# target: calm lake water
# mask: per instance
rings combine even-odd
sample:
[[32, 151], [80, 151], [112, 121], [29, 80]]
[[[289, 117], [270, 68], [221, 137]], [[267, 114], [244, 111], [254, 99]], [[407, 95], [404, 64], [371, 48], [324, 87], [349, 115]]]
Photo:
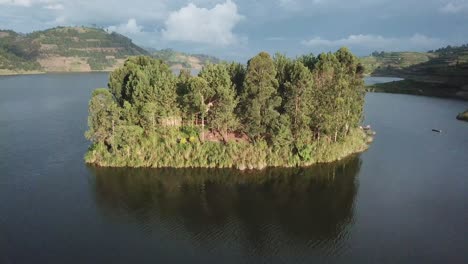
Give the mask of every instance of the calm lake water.
[[[369, 151], [334, 164], [320, 165], [305, 169], [272, 169], [260, 172], [241, 173], [231, 170], [196, 170], [104, 169], [85, 166], [83, 156], [89, 144], [83, 136], [86, 129], [87, 105], [92, 89], [106, 86], [107, 74], [62, 74], [29, 76], [0, 77], [0, 263], [301, 263], [468, 263], [468, 123], [455, 120], [455, 115], [468, 107], [468, 102], [405, 95], [367, 94], [365, 124], [371, 124], [378, 134]], [[443, 129], [441, 134], [431, 132], [432, 128]]]

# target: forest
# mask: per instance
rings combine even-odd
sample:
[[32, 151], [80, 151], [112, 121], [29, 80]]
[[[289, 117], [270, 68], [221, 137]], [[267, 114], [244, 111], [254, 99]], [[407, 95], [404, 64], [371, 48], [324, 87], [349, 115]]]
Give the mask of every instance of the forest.
[[257, 169], [268, 167], [284, 167], [307, 166], [315, 163], [334, 161], [367, 148], [369, 137], [359, 126], [362, 120], [365, 90], [363, 79], [364, 70], [355, 56], [345, 47], [333, 53], [324, 53], [317, 56], [310, 54], [297, 57], [293, 59], [277, 53], [272, 57], [264, 51], [250, 59], [246, 65], [235, 62], [230, 63], [208, 64], [195, 77], [183, 69], [177, 77], [163, 61], [144, 56], [129, 57], [123, 66], [110, 74], [108, 88], [101, 88], [94, 91], [89, 104], [88, 130], [85, 135], [92, 143], [84, 158], [87, 163], [108, 167], [191, 167]]

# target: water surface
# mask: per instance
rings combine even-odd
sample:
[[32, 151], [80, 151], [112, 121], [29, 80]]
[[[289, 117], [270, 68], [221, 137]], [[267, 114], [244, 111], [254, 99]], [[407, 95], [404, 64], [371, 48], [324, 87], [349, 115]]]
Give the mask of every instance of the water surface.
[[396, 77], [378, 77], [370, 76], [365, 78], [365, 84], [368, 85], [372, 85], [382, 83], [392, 82], [404, 80], [404, 79]]
[[[435, 98], [388, 94], [367, 94], [364, 124], [371, 124], [378, 134], [369, 151], [336, 163], [301, 169], [270, 169], [260, 172], [241, 173], [235, 170], [109, 169], [86, 166], [82, 160], [89, 143], [82, 137], [86, 129], [87, 105], [92, 89], [106, 86], [107, 74], [61, 74], [28, 76], [0, 77], [0, 247], [0, 263], [164, 263], [169, 262], [192, 263], [309, 263], [313, 262], [344, 263], [467, 263], [468, 203], [468, 123], [455, 120], [455, 115], [468, 107], [468, 102]], [[442, 129], [443, 134], [432, 133], [433, 128]]]

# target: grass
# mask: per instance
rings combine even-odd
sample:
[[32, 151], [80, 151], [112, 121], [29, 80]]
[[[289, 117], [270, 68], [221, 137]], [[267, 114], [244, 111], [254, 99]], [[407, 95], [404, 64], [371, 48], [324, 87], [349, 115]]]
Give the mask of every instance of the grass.
[[317, 141], [307, 147], [311, 153], [305, 158], [293, 153], [292, 149], [284, 148], [275, 149], [271, 147], [263, 140], [255, 143], [245, 142], [230, 142], [226, 144], [218, 142], [202, 142], [191, 140], [180, 141], [179, 136], [159, 136], [155, 133], [139, 137], [137, 142], [112, 149], [108, 149], [104, 144], [96, 144], [91, 146], [85, 156], [85, 162], [104, 167], [118, 167], [185, 168], [236, 168], [241, 170], [250, 169], [263, 169], [267, 167], [299, 167], [308, 166], [318, 163], [325, 163], [339, 160], [354, 153], [362, 152], [368, 148], [369, 136], [357, 128], [350, 131], [349, 135], [342, 140], [335, 143], [330, 143], [324, 139]]

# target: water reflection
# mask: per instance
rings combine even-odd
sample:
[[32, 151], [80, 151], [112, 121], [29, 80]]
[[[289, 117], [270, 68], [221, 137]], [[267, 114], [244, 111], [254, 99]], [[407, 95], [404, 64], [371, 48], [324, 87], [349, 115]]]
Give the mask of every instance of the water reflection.
[[298, 251], [298, 247], [326, 249], [329, 253], [340, 248], [343, 239], [346, 239], [348, 227], [353, 221], [353, 205], [357, 191], [356, 176], [360, 169], [361, 161], [358, 155], [333, 164], [315, 166], [310, 168], [280, 169], [270, 169], [259, 172], [241, 172], [234, 170], [180, 169], [125, 169], [88, 167], [94, 175], [95, 199], [104, 216], [121, 221], [126, 218], [128, 222], [149, 234], [163, 231], [177, 237], [184, 237], [201, 246], [217, 241], [226, 244], [238, 243], [256, 254], [273, 250], [278, 251], [288, 248]]

